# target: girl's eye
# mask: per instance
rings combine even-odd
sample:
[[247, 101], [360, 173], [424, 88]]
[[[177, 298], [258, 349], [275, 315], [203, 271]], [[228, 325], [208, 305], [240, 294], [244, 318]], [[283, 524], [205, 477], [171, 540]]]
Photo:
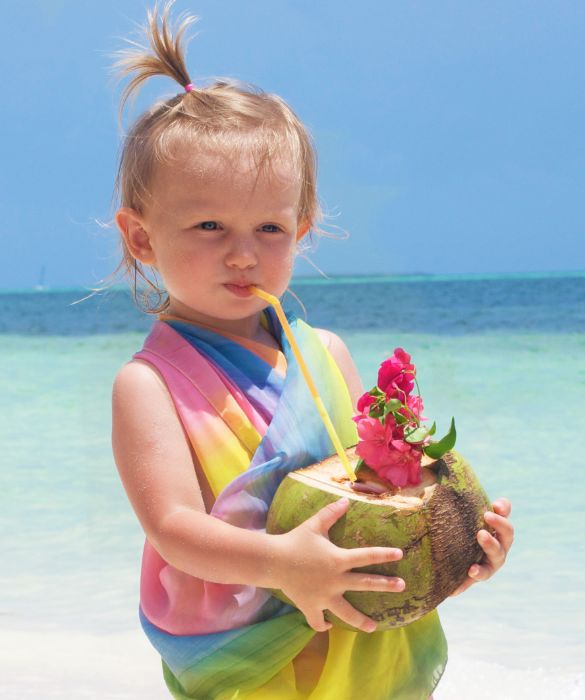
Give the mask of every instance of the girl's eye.
[[212, 231], [217, 230], [218, 226], [217, 222], [213, 221], [203, 221], [205, 222], [201, 222], [198, 226], [202, 229], [206, 231]]
[[272, 224], [267, 224], [262, 226], [262, 230], [266, 232], [274, 233], [279, 231], [281, 229], [277, 226]]

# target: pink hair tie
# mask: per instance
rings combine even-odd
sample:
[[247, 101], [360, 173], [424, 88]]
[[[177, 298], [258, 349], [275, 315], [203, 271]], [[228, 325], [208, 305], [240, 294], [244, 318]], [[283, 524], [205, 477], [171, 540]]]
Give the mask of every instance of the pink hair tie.
[[194, 88], [194, 86], [191, 82], [184, 87], [185, 92], [191, 92]]

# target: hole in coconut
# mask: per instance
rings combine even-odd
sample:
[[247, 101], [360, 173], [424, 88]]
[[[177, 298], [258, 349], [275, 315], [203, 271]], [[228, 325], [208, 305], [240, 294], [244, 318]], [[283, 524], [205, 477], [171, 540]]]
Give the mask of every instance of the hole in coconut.
[[350, 488], [356, 492], [374, 495], [380, 495], [390, 493], [392, 492], [392, 489], [377, 483], [369, 481], [362, 481], [358, 480], [354, 482], [350, 482]]

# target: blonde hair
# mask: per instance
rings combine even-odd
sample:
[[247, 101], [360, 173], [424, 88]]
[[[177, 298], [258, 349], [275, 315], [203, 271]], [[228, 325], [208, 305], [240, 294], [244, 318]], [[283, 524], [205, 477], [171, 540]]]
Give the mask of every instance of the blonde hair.
[[[244, 154], [250, 155], [259, 170], [270, 168], [273, 162], [284, 153], [298, 166], [301, 188], [297, 219], [306, 230], [314, 229], [321, 217], [316, 188], [317, 157], [310, 134], [288, 104], [280, 97], [231, 79], [219, 79], [207, 86], [193, 86], [185, 62], [185, 30], [198, 19], [188, 14], [179, 18], [178, 26], [171, 28], [169, 14], [175, 0], [168, 0], [160, 13], [157, 5], [147, 13], [147, 23], [143, 30], [151, 49], [130, 41], [132, 47], [118, 52], [114, 68], [120, 79], [132, 77], [121, 94], [120, 118], [130, 97], [134, 97], [148, 78], [159, 75], [171, 77], [184, 89], [176, 96], [156, 103], [135, 121], [123, 142], [116, 182], [116, 191], [120, 206], [129, 207], [140, 213], [144, 210], [157, 164], [168, 162], [177, 154], [177, 145], [192, 144], [201, 149], [234, 157]], [[116, 271], [123, 270], [133, 278], [133, 294], [137, 303], [148, 313], [158, 313], [168, 306], [168, 295], [159, 287], [156, 276], [151, 280], [141, 264], [131, 254], [122, 238], [122, 259]], [[139, 282], [146, 284], [146, 288], [138, 289]]]

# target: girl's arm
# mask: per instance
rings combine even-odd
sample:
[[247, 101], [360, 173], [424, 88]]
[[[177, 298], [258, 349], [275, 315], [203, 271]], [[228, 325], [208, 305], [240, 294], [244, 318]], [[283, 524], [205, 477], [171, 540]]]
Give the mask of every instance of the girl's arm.
[[146, 363], [135, 361], [124, 366], [116, 376], [113, 391], [112, 441], [115, 461], [128, 497], [149, 541], [167, 562], [191, 575], [222, 583], [244, 583], [270, 587], [273, 583], [274, 555], [270, 540], [265, 535], [233, 527], [216, 518], [207, 515], [189, 444], [165, 384], [158, 372]]

